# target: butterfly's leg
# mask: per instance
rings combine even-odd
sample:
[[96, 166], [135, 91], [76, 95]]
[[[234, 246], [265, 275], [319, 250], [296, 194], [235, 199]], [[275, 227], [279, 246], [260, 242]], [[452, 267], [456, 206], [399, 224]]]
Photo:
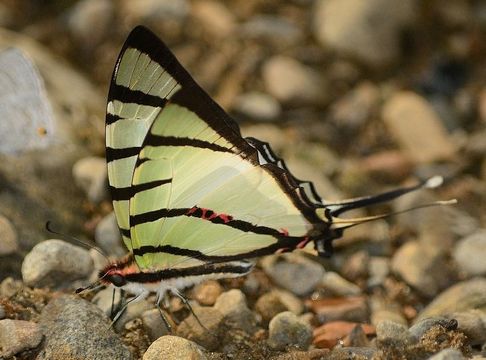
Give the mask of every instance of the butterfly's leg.
[[215, 335], [212, 332], [204, 326], [198, 317], [195, 313], [192, 307], [189, 302], [177, 289], [173, 288], [169, 289], [172, 293], [174, 295], [181, 299], [181, 300], [186, 307], [188, 308], [191, 313], [195, 318], [199, 325], [211, 334]]
[[122, 308], [116, 315], [112, 321], [112, 322], [109, 327], [113, 327], [114, 325], [119, 319], [125, 311], [130, 303], [134, 303], [143, 299], [146, 298], [149, 293], [147, 290], [144, 290], [126, 302], [126, 303]]
[[170, 324], [168, 320], [164, 314], [160, 306], [160, 302], [165, 301], [163, 302], [167, 302], [166, 292], [165, 291], [163, 292], [159, 292], [157, 293], [156, 302], [156, 306], [159, 312], [161, 318], [169, 333], [172, 334], [173, 332], [172, 326]]

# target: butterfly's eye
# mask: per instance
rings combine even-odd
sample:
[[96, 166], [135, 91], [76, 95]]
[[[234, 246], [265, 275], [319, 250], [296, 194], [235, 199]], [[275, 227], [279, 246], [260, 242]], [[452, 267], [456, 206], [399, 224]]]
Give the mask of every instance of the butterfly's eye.
[[119, 274], [111, 274], [108, 279], [114, 286], [119, 287], [120, 287], [126, 284], [126, 280], [125, 277]]

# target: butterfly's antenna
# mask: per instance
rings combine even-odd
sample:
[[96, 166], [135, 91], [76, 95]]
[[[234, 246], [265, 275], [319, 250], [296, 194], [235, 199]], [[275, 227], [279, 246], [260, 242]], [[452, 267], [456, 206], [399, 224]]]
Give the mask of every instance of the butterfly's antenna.
[[110, 260], [106, 254], [99, 248], [83, 241], [73, 236], [59, 232], [59, 231], [52, 229], [52, 225], [50, 220], [46, 222], [45, 227], [48, 232], [58, 235], [73, 241], [83, 246], [83, 247], [93, 249], [102, 255], [108, 261], [106, 262], [110, 262]]

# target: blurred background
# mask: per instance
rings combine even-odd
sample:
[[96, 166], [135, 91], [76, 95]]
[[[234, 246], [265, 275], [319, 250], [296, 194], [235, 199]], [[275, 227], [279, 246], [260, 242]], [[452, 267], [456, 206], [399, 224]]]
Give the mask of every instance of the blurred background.
[[[445, 177], [447, 184], [437, 191], [412, 195], [394, 206], [400, 208], [436, 199], [458, 198], [459, 204], [452, 208], [420, 211], [387, 221], [364, 225], [339, 242], [334, 264], [340, 271], [348, 263], [347, 279], [359, 281], [364, 272], [380, 269], [373, 281], [381, 284], [391, 271], [415, 290], [429, 298], [458, 279], [486, 273], [484, 264], [486, 240], [483, 235], [477, 261], [479, 270], [468, 265], [473, 259], [455, 254], [456, 244], [483, 228], [486, 220], [486, 81], [486, 1], [343, 0], [244, 0], [224, 1], [202, 0], [87, 0], [75, 1], [1, 0], [0, 5], [0, 49], [15, 47], [21, 49], [39, 70], [53, 118], [52, 129], [34, 129], [51, 140], [45, 149], [0, 154], [0, 234], [1, 278], [10, 275], [19, 278], [22, 256], [41, 240], [51, 237], [44, 229], [45, 222], [50, 219], [58, 230], [87, 239], [110, 238], [97, 244], [116, 256], [126, 252], [118, 242], [106, 182], [104, 155], [104, 109], [113, 66], [124, 40], [132, 28], [142, 23], [163, 39], [201, 86], [242, 125], [243, 134], [268, 141], [297, 177], [312, 180], [323, 198], [332, 200], [378, 192], [437, 174]], [[9, 123], [2, 119], [1, 136], [10, 137]], [[363, 263], [373, 267], [359, 270], [351, 266]]]

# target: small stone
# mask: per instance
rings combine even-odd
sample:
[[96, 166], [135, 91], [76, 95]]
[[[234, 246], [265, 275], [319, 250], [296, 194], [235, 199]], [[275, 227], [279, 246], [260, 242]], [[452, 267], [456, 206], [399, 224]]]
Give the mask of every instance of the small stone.
[[91, 156], [91, 157], [82, 158], [75, 163], [73, 167], [73, 175], [75, 182], [86, 194], [89, 200], [96, 203], [108, 198], [107, 183], [107, 167], [105, 158]]
[[382, 181], [387, 181], [396, 183], [401, 181], [406, 178], [411, 174], [413, 167], [412, 161], [400, 151], [390, 150], [378, 152], [367, 157], [361, 161], [360, 166], [364, 172], [373, 178], [379, 179]]
[[484, 261], [486, 258], [486, 230], [481, 229], [458, 242], [453, 252], [454, 259], [458, 266], [458, 268], [468, 276], [477, 276], [486, 275], [486, 262]]
[[373, 66], [380, 66], [396, 59], [400, 52], [400, 34], [404, 27], [411, 24], [414, 19], [414, 1], [382, 0], [363, 1], [357, 0], [319, 0], [313, 13], [314, 31], [317, 38], [324, 47], [330, 48], [341, 53], [357, 57]]
[[275, 350], [279, 350], [283, 351], [289, 347], [294, 347], [302, 350], [306, 350], [312, 342], [312, 330], [309, 324], [302, 321], [294, 314], [290, 312], [282, 312], [274, 317], [269, 324], [269, 334], [268, 343], [271, 348]]
[[94, 237], [96, 242], [101, 249], [111, 255], [119, 257], [123, 256], [126, 252], [126, 250], [122, 244], [122, 240], [114, 212], [107, 215], [97, 224]]
[[114, 4], [108, 0], [83, 0], [76, 3], [69, 13], [67, 20], [67, 26], [72, 35], [85, 46], [97, 44], [105, 37], [114, 17]]
[[271, 58], [263, 65], [262, 74], [266, 89], [272, 95], [278, 100], [285, 103], [320, 103], [325, 99], [327, 91], [326, 87], [319, 74], [314, 70], [289, 57], [279, 55]]
[[110, 321], [95, 305], [74, 295], [63, 295], [49, 302], [42, 312], [39, 324], [45, 337], [44, 345], [38, 359], [84, 359], [88, 360], [103, 359], [132, 359], [132, 355], [119, 338], [110, 327]]
[[306, 303], [317, 315], [321, 322], [325, 322], [339, 320], [358, 322], [366, 322], [368, 318], [368, 308], [366, 298], [362, 296], [358, 296], [354, 297], [332, 298], [326, 298], [318, 300], [308, 300]]
[[452, 314], [456, 312], [460, 312], [467, 311], [471, 309], [479, 309], [483, 311], [486, 309], [486, 279], [482, 278], [475, 278], [470, 280], [459, 282], [455, 284], [438, 295], [434, 299], [417, 317], [417, 321], [427, 318], [437, 316], [443, 316]]
[[191, 341], [178, 336], [166, 335], [155, 340], [143, 355], [143, 360], [159, 360], [163, 358], [165, 360], [178, 360], [182, 359], [201, 360], [206, 360], [207, 358], [202, 347]]
[[342, 267], [341, 273], [348, 279], [355, 281], [368, 277], [370, 264], [370, 257], [368, 251], [357, 251], [348, 257]]
[[460, 351], [456, 349], [448, 348], [442, 350], [438, 353], [428, 358], [428, 360], [462, 360], [466, 359]]
[[410, 342], [411, 338], [406, 325], [397, 323], [390, 321], [382, 321], [376, 325], [377, 341], [383, 345], [394, 344], [406, 344]]
[[42, 334], [37, 323], [20, 320], [4, 319], [0, 321], [0, 358], [10, 358], [23, 351], [37, 347], [40, 343], [42, 339]]
[[[375, 335], [375, 327], [368, 324], [362, 324], [354, 322], [338, 321], [332, 321], [324, 324], [314, 329], [314, 335], [313, 343], [316, 347], [323, 348], [328, 348], [330, 349], [337, 345], [339, 341], [346, 337], [351, 335], [351, 333], [355, 331], [356, 327], [362, 329], [357, 331], [365, 334], [366, 335]], [[357, 346], [355, 345], [349, 345], [352, 346]]]
[[37, 245], [26, 255], [22, 264], [22, 277], [24, 282], [27, 286], [38, 287], [42, 287], [46, 286], [56, 288], [68, 287], [73, 280], [87, 278], [93, 270], [93, 262], [88, 251], [80, 247], [72, 245], [62, 240], [51, 239], [42, 242]]
[[277, 100], [268, 94], [257, 92], [251, 92], [239, 95], [235, 101], [234, 110], [242, 114], [246, 117], [253, 120], [271, 121], [276, 119], [281, 114], [281, 106]]
[[200, 305], [210, 306], [214, 305], [218, 297], [223, 293], [223, 289], [221, 285], [217, 281], [213, 280], [209, 280], [199, 284], [194, 287], [193, 292], [193, 297]]
[[285, 305], [281, 302], [280, 297], [276, 292], [272, 291], [267, 293], [266, 293], [259, 298], [255, 304], [255, 309], [262, 317], [262, 321], [268, 322], [274, 317], [281, 312], [288, 311]]
[[390, 272], [390, 259], [386, 257], [380, 257], [376, 256], [374, 257], [370, 257], [369, 262], [369, 277], [367, 283], [370, 288], [383, 285], [384, 282]]
[[338, 273], [332, 272], [326, 272], [322, 279], [321, 284], [325, 289], [330, 291], [336, 296], [353, 296], [361, 294], [361, 289], [356, 285], [340, 276]]
[[312, 292], [319, 284], [324, 274], [324, 269], [321, 265], [298, 254], [291, 253], [278, 256], [269, 256], [262, 259], [261, 263], [264, 271], [280, 286], [288, 290], [298, 296], [304, 296]]
[[383, 120], [389, 130], [408, 156], [413, 160], [420, 163], [428, 163], [440, 160], [450, 160], [454, 155], [456, 151], [456, 146], [447, 132], [441, 120], [430, 104], [422, 97], [415, 93], [408, 91], [403, 91], [396, 94], [387, 100], [383, 108]]
[[433, 297], [443, 286], [448, 277], [444, 277], [444, 269], [446, 269], [446, 261], [444, 255], [437, 249], [425, 246], [416, 241], [410, 241], [401, 246], [395, 253], [393, 257], [391, 266], [394, 273], [398, 275], [408, 284], [426, 296]]
[[231, 34], [235, 28], [236, 24], [236, 20], [232, 12], [228, 9], [224, 3], [211, 0], [200, 0], [192, 4], [192, 13], [195, 19], [199, 20], [208, 33], [219, 38], [225, 37]]
[[232, 326], [243, 330], [250, 334], [254, 333], [256, 330], [256, 322], [257, 324], [255, 314], [247, 307], [245, 295], [240, 290], [232, 289], [232, 290], [222, 293], [218, 298], [213, 308], [217, 310], [223, 315], [225, 322]]
[[451, 319], [456, 320], [458, 324], [457, 328], [466, 335], [471, 345], [478, 345], [486, 343], [486, 312], [481, 310], [475, 309], [467, 311], [454, 313], [449, 316]]
[[138, 0], [135, 2], [131, 0], [121, 0], [119, 4], [120, 17], [125, 19], [130, 19], [132, 23], [144, 23], [150, 20], [154, 21], [171, 20], [181, 21], [189, 15], [190, 5], [187, 0]]
[[[158, 309], [149, 309], [151, 310], [144, 311], [141, 317], [144, 328], [152, 342], [160, 337], [165, 335], [169, 335], [170, 333], [165, 324], [160, 314]], [[170, 316], [164, 314], [164, 315], [169, 322]]]
[[251, 18], [240, 27], [241, 36], [253, 39], [258, 39], [261, 41], [267, 41], [277, 46], [286, 47], [294, 45], [301, 41], [304, 35], [300, 28], [283, 18], [277, 16], [267, 15], [256, 15]]
[[5, 217], [0, 215], [0, 256], [9, 255], [14, 253], [18, 251], [19, 249], [17, 232], [11, 222]]
[[446, 328], [450, 325], [450, 320], [444, 317], [440, 317], [436, 316], [438, 317], [433, 317], [424, 319], [417, 322], [411, 327], [409, 328], [409, 332], [413, 340], [416, 342], [420, 341], [423, 335], [427, 332], [433, 327], [438, 325]]
[[210, 351], [216, 350], [219, 347], [222, 335], [220, 331], [224, 328], [220, 325], [224, 322], [224, 317], [221, 312], [211, 307], [198, 307], [200, 306], [192, 308], [200, 322], [200, 324], [192, 313], [177, 327], [177, 334], [202, 346], [206, 349]]
[[0, 320], [5, 319], [6, 315], [6, 311], [4, 306], [2, 305], [0, 305]]

